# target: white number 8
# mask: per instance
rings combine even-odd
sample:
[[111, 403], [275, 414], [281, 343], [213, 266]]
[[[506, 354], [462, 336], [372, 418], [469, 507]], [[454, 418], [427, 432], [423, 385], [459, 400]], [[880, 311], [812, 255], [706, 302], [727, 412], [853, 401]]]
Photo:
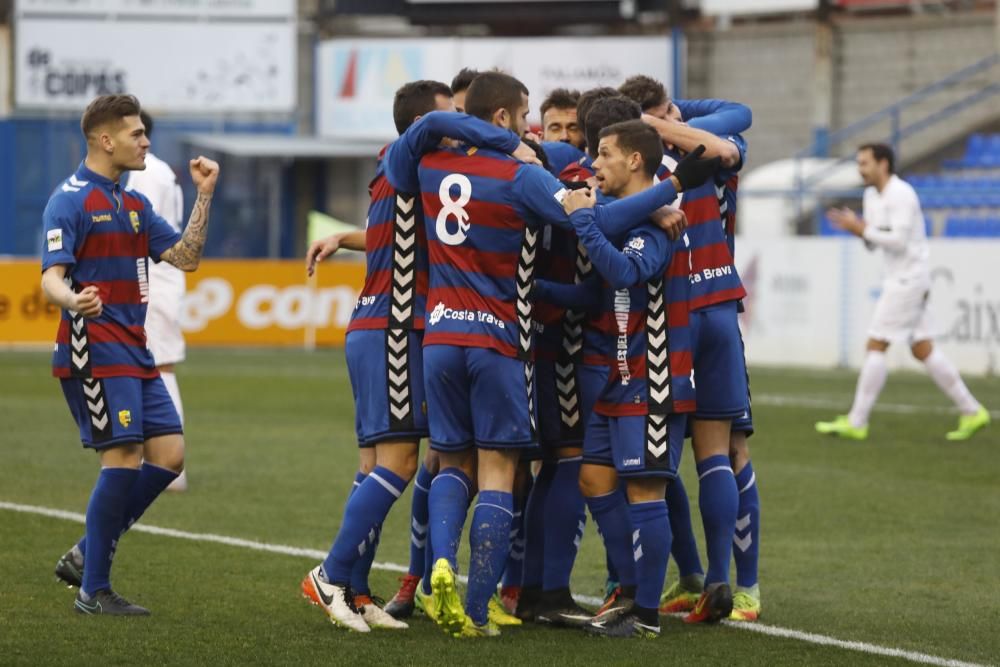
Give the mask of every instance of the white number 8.
[[[470, 226], [468, 221], [469, 215], [464, 207], [469, 203], [472, 193], [472, 184], [468, 177], [462, 174], [454, 173], [444, 178], [440, 184], [439, 195], [442, 206], [436, 219], [436, 234], [440, 241], [449, 245], [460, 245], [467, 237]], [[448, 221], [449, 217], [454, 217], [457, 223], [457, 231], [451, 232], [448, 228]], [[459, 196], [457, 200], [452, 198], [451, 189], [455, 184], [459, 187]]]

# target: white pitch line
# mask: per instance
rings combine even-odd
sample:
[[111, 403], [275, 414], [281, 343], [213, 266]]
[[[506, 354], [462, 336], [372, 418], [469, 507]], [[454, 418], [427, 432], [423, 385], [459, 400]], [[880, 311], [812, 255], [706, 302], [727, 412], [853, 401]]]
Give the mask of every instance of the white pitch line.
[[[755, 623], [738, 623], [723, 621], [724, 625], [731, 628], [773, 636], [875, 655], [900, 658], [923, 664], [935, 665], [941, 667], [987, 667], [981, 664], [943, 658], [922, 653], [856, 641], [848, 641], [822, 635]], [[328, 554], [320, 550], [269, 543], [208, 533], [196, 533], [138, 523], [132, 526], [130, 531], [201, 542], [213, 543], [263, 552], [323, 560]], [[0, 510], [37, 515], [84, 524], [85, 514], [44, 507], [0, 501]], [[372, 568], [395, 572], [405, 572], [409, 569], [399, 564], [375, 562]], [[574, 596], [581, 602], [596, 605], [604, 602], [599, 598], [587, 596]], [[464, 582], [466, 577], [459, 577]]]
[[[840, 401], [824, 398], [801, 396], [792, 396], [772, 394], [754, 394], [752, 396], [752, 404], [773, 407], [808, 408], [817, 408], [846, 411], [850, 404], [850, 398]], [[952, 415], [957, 416], [959, 412], [953, 407], [937, 405], [916, 405], [910, 404], [876, 403], [872, 411], [902, 414], [922, 414], [926, 413]], [[991, 418], [1000, 419], [1000, 410], [989, 411]]]

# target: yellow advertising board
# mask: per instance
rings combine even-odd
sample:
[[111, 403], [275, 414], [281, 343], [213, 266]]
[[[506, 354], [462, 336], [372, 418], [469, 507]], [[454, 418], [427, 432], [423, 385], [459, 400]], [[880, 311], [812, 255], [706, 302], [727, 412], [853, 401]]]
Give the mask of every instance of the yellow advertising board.
[[[364, 262], [327, 262], [320, 266], [315, 278], [307, 280], [303, 260], [203, 260], [197, 272], [187, 275], [187, 294], [183, 304], [181, 321], [188, 344], [237, 345], [341, 345], [364, 279]], [[40, 267], [38, 260], [11, 260], [0, 262], [0, 344], [49, 343], [54, 340], [59, 318], [58, 309], [47, 305], [39, 287]]]

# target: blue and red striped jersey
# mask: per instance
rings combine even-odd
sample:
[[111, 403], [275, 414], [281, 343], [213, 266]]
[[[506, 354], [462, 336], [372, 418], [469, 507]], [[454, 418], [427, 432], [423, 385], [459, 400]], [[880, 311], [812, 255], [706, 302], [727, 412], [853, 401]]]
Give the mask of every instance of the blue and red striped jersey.
[[[746, 293], [735, 266], [720, 206], [720, 200], [715, 181], [710, 180], [697, 188], [683, 192], [679, 203], [687, 218], [688, 226], [684, 235], [690, 255], [690, 310], [697, 310], [721, 303], [742, 299]], [[667, 179], [677, 163], [677, 156], [667, 151], [657, 175], [661, 179]], [[722, 179], [727, 177], [724, 173], [718, 177]]]
[[420, 330], [424, 329], [428, 279], [428, 264], [427, 245], [420, 199], [414, 194], [397, 192], [386, 179], [383, 162], [387, 146], [380, 151], [375, 176], [369, 186], [370, 201], [367, 218], [366, 239], [366, 273], [365, 280], [348, 328], [348, 333], [355, 330], [396, 328]]
[[669, 342], [667, 287], [663, 277], [672, 257], [672, 245], [662, 230], [647, 222], [623, 237], [622, 242], [612, 243], [596, 228], [591, 211], [585, 209], [573, 213], [571, 218], [596, 270], [604, 279], [596, 328], [605, 336], [606, 363], [609, 367], [608, 383], [601, 392], [594, 408], [596, 413], [612, 416], [658, 414], [668, 414], [674, 410], [671, 383], [671, 347]]
[[53, 356], [53, 375], [60, 377], [98, 378], [120, 376], [150, 378], [158, 375], [152, 356], [146, 346], [145, 324], [148, 296], [148, 257], [159, 262], [160, 255], [179, 241], [181, 235], [155, 212], [146, 197], [137, 192], [123, 191], [120, 184], [94, 172], [81, 163], [77, 171], [53, 192], [43, 213], [45, 239], [42, 250], [42, 271], [56, 265], [66, 265], [69, 284], [76, 293], [91, 285], [98, 287], [104, 310], [98, 318], [88, 319], [63, 309]]

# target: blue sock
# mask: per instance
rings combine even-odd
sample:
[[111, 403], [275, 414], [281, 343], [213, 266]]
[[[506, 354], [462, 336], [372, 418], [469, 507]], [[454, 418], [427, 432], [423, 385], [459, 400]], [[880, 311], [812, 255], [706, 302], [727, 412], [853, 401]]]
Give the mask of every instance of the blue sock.
[[525, 555], [522, 574], [522, 588], [541, 588], [543, 583], [545, 554], [544, 550], [545, 538], [545, 507], [557, 467], [551, 462], [544, 462], [534, 481], [531, 492], [527, 500], [525, 512]]
[[666, 569], [670, 551], [671, 535], [667, 506], [664, 500], [651, 501], [629, 504], [629, 513], [632, 523], [632, 545], [637, 579], [636, 595], [635, 600], [637, 605], [646, 609], [657, 609], [664, 584]]
[[351, 589], [355, 594], [370, 595], [371, 591], [368, 579], [375, 558], [381, 535], [382, 525], [380, 522], [376, 528], [375, 536], [371, 543], [370, 547], [365, 552], [354, 564], [351, 571]]
[[623, 494], [617, 490], [606, 495], [587, 498], [586, 503], [594, 520], [598, 526], [604, 542], [606, 551], [617, 572], [619, 583], [623, 586], [634, 586], [636, 582], [636, 574], [631, 545], [632, 530], [628, 507]]
[[350, 490], [348, 498], [356, 491], [366, 478], [367, 474], [360, 471], [360, 470], [356, 472], [355, 479]]
[[666, 499], [672, 536], [671, 554], [677, 563], [680, 577], [704, 574], [692, 525], [689, 502], [686, 490], [679, 475], [669, 482], [666, 491]]
[[466, 612], [475, 623], [481, 625], [487, 622], [489, 600], [494, 594], [510, 549], [510, 535], [514, 501], [511, 493], [499, 491], [480, 491], [474, 512], [470, 532], [470, 561], [466, 602]]
[[[605, 563], [607, 571], [607, 581], [621, 583], [621, 581], [616, 566], [607, 550], [605, 553]], [[616, 492], [622, 496], [622, 503], [628, 504], [627, 494], [624, 485], [620, 485]]]
[[705, 580], [705, 586], [717, 583], [728, 583], [730, 562], [738, 505], [738, 495], [736, 483], [728, 456], [715, 455], [695, 464], [700, 483], [699, 502], [704, 528], [709, 565]]
[[466, 519], [470, 497], [471, 481], [459, 468], [452, 467], [441, 470], [432, 482], [428, 499], [431, 548], [435, 559], [446, 558], [454, 569], [457, 570], [457, 553], [462, 530]]
[[[139, 471], [139, 475], [132, 487], [125, 508], [125, 513], [119, 535], [127, 531], [144, 513], [160, 494], [179, 475], [173, 471], [147, 463], [143, 463]], [[77, 543], [82, 554], [86, 555], [86, 535]]]
[[570, 588], [570, 577], [579, 545], [579, 537], [585, 524], [585, 503], [579, 488], [579, 477], [582, 457], [575, 457], [558, 461], [550, 492], [547, 497], [545, 505], [546, 528], [544, 539], [544, 563], [543, 590], [550, 591]]
[[423, 576], [425, 571], [428, 536], [428, 494], [434, 475], [421, 463], [415, 479], [412, 497], [410, 531], [411, 529], [409, 570], [408, 574], [415, 576]]
[[404, 491], [407, 482], [387, 468], [377, 467], [365, 478], [350, 496], [345, 507], [344, 518], [337, 536], [323, 565], [322, 569], [328, 581], [340, 585], [351, 584], [354, 564], [374, 548], [380, 526], [394, 503]]
[[126, 468], [102, 468], [89, 501], [86, 514], [86, 535], [90, 553], [85, 562], [82, 586], [83, 592], [87, 595], [92, 595], [100, 590], [110, 588], [110, 572], [113, 558], [122, 527], [127, 503], [131, 490], [140, 474], [138, 469]]
[[522, 587], [526, 540], [525, 533], [526, 526], [524, 518], [527, 496], [531, 493], [529, 488], [524, 496], [514, 496], [514, 508], [510, 534], [510, 549], [505, 564], [502, 582], [504, 587]]
[[748, 461], [746, 465], [736, 476], [739, 499], [733, 555], [735, 561], [738, 586], [746, 588], [754, 587], [758, 580], [760, 501], [755, 476], [752, 467], [752, 463]]

